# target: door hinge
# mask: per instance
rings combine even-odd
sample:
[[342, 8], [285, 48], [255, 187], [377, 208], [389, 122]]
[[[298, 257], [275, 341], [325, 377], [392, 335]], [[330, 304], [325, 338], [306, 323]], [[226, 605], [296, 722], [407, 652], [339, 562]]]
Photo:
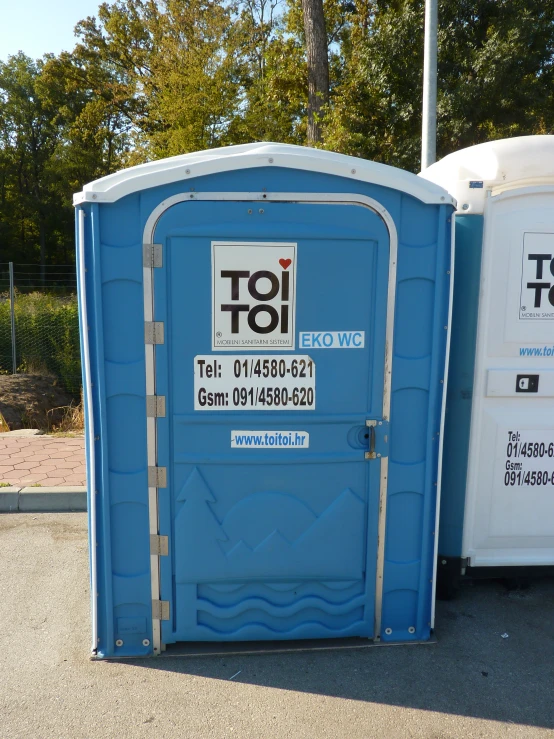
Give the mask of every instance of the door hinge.
[[145, 343], [159, 345], [164, 344], [164, 322], [145, 322]]
[[166, 621], [170, 620], [170, 612], [169, 601], [152, 600], [152, 618], [159, 620]]
[[169, 551], [168, 542], [168, 536], [152, 535], [150, 537], [150, 551], [151, 555], [162, 556], [168, 556]]
[[143, 266], [146, 268], [161, 268], [163, 265], [163, 256], [162, 258], [163, 251], [162, 244], [143, 244]]
[[161, 418], [166, 416], [165, 396], [148, 395], [146, 398], [146, 405], [147, 417]]
[[167, 487], [167, 472], [166, 467], [150, 466], [148, 468], [148, 486], [150, 487], [163, 488]]

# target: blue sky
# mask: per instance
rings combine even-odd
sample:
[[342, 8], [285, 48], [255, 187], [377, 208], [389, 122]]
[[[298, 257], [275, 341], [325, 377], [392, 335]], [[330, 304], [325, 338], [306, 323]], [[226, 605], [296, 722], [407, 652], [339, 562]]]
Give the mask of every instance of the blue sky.
[[5, 61], [9, 55], [15, 54], [20, 50], [33, 58], [39, 58], [49, 52], [57, 54], [63, 50], [72, 51], [76, 41], [73, 31], [75, 24], [80, 20], [90, 15], [95, 15], [102, 0], [0, 0], [0, 60]]

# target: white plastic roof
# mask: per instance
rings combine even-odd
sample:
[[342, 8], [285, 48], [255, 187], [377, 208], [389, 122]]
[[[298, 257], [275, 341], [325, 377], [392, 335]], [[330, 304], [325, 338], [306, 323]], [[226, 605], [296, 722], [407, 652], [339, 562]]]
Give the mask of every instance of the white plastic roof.
[[494, 194], [508, 188], [554, 184], [554, 135], [534, 135], [493, 141], [460, 150], [445, 157], [418, 175], [443, 187], [457, 200], [459, 210], [463, 212], [483, 213], [486, 190], [492, 190]]
[[[141, 190], [214, 173], [248, 168], [270, 166], [285, 167], [341, 176], [363, 182], [374, 183], [407, 193], [425, 203], [449, 203], [454, 202], [442, 188], [411, 173], [392, 167], [374, 162], [321, 150], [298, 146], [272, 143], [254, 143], [209, 150], [167, 158], [126, 169], [87, 184], [82, 191], [74, 196], [74, 206], [84, 202], [114, 202], [127, 195]], [[290, 189], [294, 192], [294, 181]]]

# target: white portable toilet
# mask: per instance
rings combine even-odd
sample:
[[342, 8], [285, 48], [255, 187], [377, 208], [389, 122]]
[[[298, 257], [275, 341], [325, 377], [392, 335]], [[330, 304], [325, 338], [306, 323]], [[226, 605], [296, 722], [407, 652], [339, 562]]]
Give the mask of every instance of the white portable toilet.
[[438, 567], [444, 581], [465, 573], [484, 574], [483, 568], [495, 567], [489, 574], [500, 573], [498, 568], [554, 565], [554, 136], [523, 137], [489, 142], [452, 153], [420, 175], [446, 188], [457, 200], [454, 293], [452, 331], [445, 428]]

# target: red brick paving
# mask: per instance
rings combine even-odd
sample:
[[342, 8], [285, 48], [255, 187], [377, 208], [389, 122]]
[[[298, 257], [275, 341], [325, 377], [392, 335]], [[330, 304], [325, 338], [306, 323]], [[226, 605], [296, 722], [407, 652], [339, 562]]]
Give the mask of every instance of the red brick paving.
[[83, 437], [60, 437], [45, 435], [13, 438], [6, 436], [0, 437], [0, 482], [9, 483], [14, 486], [26, 486], [39, 484], [44, 487], [73, 485], [82, 486], [86, 485], [86, 473]]

